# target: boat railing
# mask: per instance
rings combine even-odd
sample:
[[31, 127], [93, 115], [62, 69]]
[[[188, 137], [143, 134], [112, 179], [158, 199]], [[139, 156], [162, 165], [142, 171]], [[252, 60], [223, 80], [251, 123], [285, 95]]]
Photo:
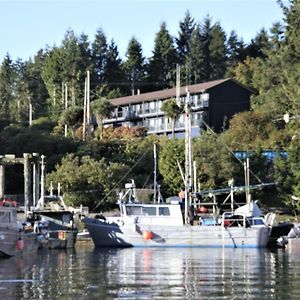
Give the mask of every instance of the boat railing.
[[249, 226], [249, 224], [248, 222], [245, 214], [241, 215], [234, 215], [230, 212], [225, 212], [222, 214], [221, 225], [224, 227], [232, 227], [234, 226], [243, 227], [245, 228]]

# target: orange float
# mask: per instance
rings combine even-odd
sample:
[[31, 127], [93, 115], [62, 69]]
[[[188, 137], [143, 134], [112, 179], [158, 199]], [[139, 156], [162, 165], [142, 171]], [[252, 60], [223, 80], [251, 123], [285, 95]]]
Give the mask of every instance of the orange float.
[[153, 237], [153, 233], [150, 231], [145, 231], [144, 230], [143, 235], [144, 240], [151, 240]]

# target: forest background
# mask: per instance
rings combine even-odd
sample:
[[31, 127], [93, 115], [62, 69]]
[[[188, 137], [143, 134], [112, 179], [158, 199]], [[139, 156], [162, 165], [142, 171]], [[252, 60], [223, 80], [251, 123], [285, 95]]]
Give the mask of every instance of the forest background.
[[[210, 16], [206, 16], [201, 23], [196, 23], [188, 10], [179, 25], [177, 36], [171, 36], [166, 23], [162, 23], [157, 32], [151, 57], [144, 57], [141, 43], [133, 37], [129, 42], [125, 59], [120, 58], [117, 46], [113, 40], [108, 41], [103, 30], [98, 29], [92, 42], [84, 33], [78, 35], [71, 30], [67, 31], [61, 45], [38, 50], [33, 59], [12, 61], [8, 53], [0, 65], [0, 155], [13, 154], [22, 157], [24, 153], [39, 153], [47, 156], [47, 187], [60, 183], [66, 202], [73, 205], [83, 204], [89, 206], [91, 210], [107, 210], [115, 204], [116, 194], [129, 180], [134, 179], [138, 187], [151, 187], [153, 180], [153, 143], [158, 144], [158, 178], [164, 197], [179, 193], [183, 185], [177, 161], [184, 167], [184, 143], [182, 139], [146, 135], [146, 128], [134, 128], [102, 129], [101, 121], [111, 113], [110, 99], [131, 94], [139, 89], [141, 93], [174, 87], [176, 83], [176, 65], [181, 65], [181, 84], [185, 85], [232, 77], [255, 91], [251, 99], [251, 110], [234, 115], [229, 127], [217, 134], [210, 129], [192, 141], [193, 155], [197, 168], [197, 180], [201, 190], [228, 187], [228, 180], [233, 178], [236, 185], [244, 185], [244, 163], [233, 155], [233, 151], [244, 151], [250, 156], [251, 184], [271, 182], [277, 183], [271, 188], [253, 191], [253, 198], [259, 198], [264, 205], [298, 207], [300, 203], [292, 200], [300, 197], [300, 116], [300, 0], [291, 0], [288, 5], [278, 1], [284, 15], [283, 21], [274, 23], [271, 29], [263, 29], [247, 44], [233, 31], [227, 37], [220, 23], [214, 22]], [[87, 139], [82, 137], [82, 116], [85, 79], [89, 70], [92, 113], [99, 126]], [[23, 193], [23, 176], [21, 166], [12, 166], [6, 170], [6, 194]], [[271, 160], [262, 155], [267, 149], [276, 153], [275, 158]], [[65, 137], [64, 130], [66, 124], [69, 130]], [[28, 112], [32, 111], [32, 122]], [[68, 105], [65, 109], [66, 96]]]

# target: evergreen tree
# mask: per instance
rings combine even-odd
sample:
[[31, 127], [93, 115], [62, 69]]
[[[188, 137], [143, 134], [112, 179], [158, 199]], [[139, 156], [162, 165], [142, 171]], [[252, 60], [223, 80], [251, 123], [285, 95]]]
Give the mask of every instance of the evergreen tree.
[[84, 74], [85, 76], [85, 70], [81, 70], [81, 60], [82, 62], [81, 51], [78, 39], [73, 30], [68, 30], [62, 43], [63, 56], [62, 57], [63, 70], [62, 73], [62, 83], [68, 85], [68, 91], [70, 95], [70, 103], [73, 105], [77, 105], [82, 98], [83, 100], [83, 87], [84, 85], [82, 81], [80, 82], [81, 75]]
[[211, 66], [212, 74], [210, 75], [210, 79], [218, 79], [223, 78], [226, 70], [226, 36], [224, 31], [218, 22], [212, 27], [211, 34], [210, 44], [209, 46], [211, 62]]
[[211, 19], [208, 15], [204, 20], [201, 26], [201, 33], [203, 44], [202, 43], [203, 55], [203, 60], [204, 58], [203, 65], [203, 81], [207, 81], [211, 79], [211, 75], [213, 71], [211, 67], [211, 55], [210, 51], [211, 37], [211, 32], [212, 28]]
[[271, 50], [273, 49], [277, 51], [278, 51], [284, 39], [284, 30], [283, 25], [279, 22], [275, 22], [271, 28], [270, 31], [271, 32], [270, 39]]
[[226, 44], [227, 48], [227, 74], [232, 74], [232, 71], [237, 64], [245, 59], [245, 45], [242, 39], [240, 39], [237, 35], [235, 31], [231, 31], [231, 32]]
[[178, 33], [178, 38], [175, 38], [175, 39], [177, 46], [178, 60], [180, 65], [184, 65], [185, 63], [186, 56], [187, 56], [190, 50], [189, 43], [190, 40], [195, 27], [195, 23], [193, 18], [191, 16], [189, 11], [187, 11], [185, 15], [185, 16], [184, 20], [179, 23], [179, 27], [180, 31]]
[[93, 71], [91, 75], [91, 87], [95, 92], [95, 97], [100, 96], [102, 91], [98, 89], [104, 81], [104, 71], [107, 61], [107, 53], [108, 49], [107, 40], [105, 35], [102, 29], [98, 29], [95, 36], [94, 40], [92, 44], [91, 55], [92, 57]]
[[174, 38], [177, 46], [176, 48], [178, 56], [178, 62], [181, 66], [181, 77], [183, 82], [189, 82], [188, 76], [190, 69], [189, 70], [189, 65], [187, 62], [187, 58], [190, 52], [190, 41], [194, 30], [196, 25], [189, 11], [187, 11], [183, 20], [179, 23], [179, 27], [178, 38]]
[[266, 52], [267, 51], [271, 48], [271, 44], [269, 38], [268, 32], [263, 28], [263, 30], [262, 28], [255, 37], [255, 38], [251, 40], [250, 44], [246, 47], [246, 55], [252, 57], [260, 57], [264, 59], [267, 57]]
[[206, 81], [223, 78], [225, 73], [226, 67], [226, 38], [224, 30], [221, 27], [219, 23], [212, 24], [212, 19], [208, 15], [204, 20], [201, 29], [202, 42], [203, 56], [203, 77], [204, 81]]
[[60, 113], [64, 107], [64, 92], [63, 88], [64, 84], [62, 73], [63, 73], [63, 50], [57, 47], [53, 47], [55, 48], [48, 49], [45, 60], [42, 73], [42, 77], [46, 86], [49, 96], [49, 110], [51, 114], [56, 116], [60, 114]]
[[113, 40], [109, 43], [107, 54], [107, 60], [104, 68], [103, 77], [104, 84], [106, 84], [106, 88], [105, 95], [114, 90], [115, 90], [119, 89], [123, 95], [125, 94], [128, 89], [125, 83], [125, 75], [122, 66], [122, 61], [120, 57], [119, 58], [119, 54], [117, 46]]
[[14, 65], [12, 60], [11, 59], [9, 54], [7, 54], [4, 59], [1, 65], [0, 70], [0, 118], [3, 119], [10, 120], [11, 117], [9, 108], [13, 101], [14, 97], [14, 90], [15, 70]]
[[48, 93], [46, 87], [42, 78], [42, 71], [45, 57], [43, 52], [41, 49], [34, 57], [34, 61], [29, 60], [25, 65], [24, 75], [26, 79], [28, 91], [30, 99], [30, 103], [32, 104], [33, 118], [34, 119], [38, 118], [42, 116], [46, 116], [48, 112], [47, 105]]
[[[12, 120], [19, 123], [28, 124], [29, 108], [29, 103], [30, 95], [28, 87], [28, 83], [29, 81], [27, 77], [28, 72], [26, 68], [27, 63], [24, 62], [20, 59], [18, 59], [15, 64], [15, 70], [16, 74], [15, 83], [15, 88], [16, 94], [13, 102], [10, 103], [10, 109]], [[47, 96], [46, 99], [47, 101]]]
[[155, 87], [155, 89], [163, 89], [168, 88], [175, 85], [176, 63], [176, 52], [173, 43], [173, 39], [167, 30], [166, 23], [162, 23], [160, 29], [156, 35], [154, 48], [153, 55], [150, 59], [148, 70], [148, 82], [152, 87], [152, 91]]
[[202, 41], [200, 33], [200, 29], [199, 25], [196, 25], [191, 36], [189, 43], [189, 52], [187, 55], [186, 60], [187, 78], [186, 83], [189, 84], [195, 84], [201, 82], [205, 79], [204, 77], [203, 66], [204, 60], [203, 56]]
[[92, 61], [92, 57], [90, 43], [88, 40], [88, 36], [83, 33], [79, 36], [78, 40], [78, 44], [80, 52], [80, 58], [81, 58], [78, 65], [79, 70], [78, 74], [79, 74], [77, 81], [81, 82], [81, 87], [83, 87], [83, 83], [85, 82], [86, 75], [86, 71], [90, 70], [90, 74], [93, 68]]
[[140, 88], [141, 82], [143, 81], [145, 73], [144, 60], [145, 60], [143, 56], [142, 55], [142, 47], [140, 43], [133, 37], [130, 41], [127, 50], [126, 55], [127, 59], [124, 64], [124, 67], [127, 81], [131, 83], [131, 90], [134, 94], [134, 92], [136, 88]]

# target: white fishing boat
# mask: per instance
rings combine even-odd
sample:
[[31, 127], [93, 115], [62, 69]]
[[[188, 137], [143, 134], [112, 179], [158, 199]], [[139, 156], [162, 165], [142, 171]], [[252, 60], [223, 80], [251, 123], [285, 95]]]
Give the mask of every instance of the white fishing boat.
[[7, 257], [26, 254], [32, 254], [37, 252], [39, 244], [39, 238], [38, 234], [34, 232], [32, 227], [22, 223], [17, 220], [17, 209], [14, 207], [5, 207], [1, 206], [0, 209], [0, 257]]
[[269, 226], [250, 226], [245, 215], [243, 217], [229, 213], [225, 213], [218, 218], [212, 217], [195, 221], [191, 224], [184, 224], [184, 219], [180, 202], [150, 204], [134, 203], [124, 202], [120, 201], [120, 217], [104, 218], [84, 218], [83, 221], [90, 234], [95, 246], [100, 247], [217, 247], [240, 248], [255, 248], [266, 247], [269, 237]]

